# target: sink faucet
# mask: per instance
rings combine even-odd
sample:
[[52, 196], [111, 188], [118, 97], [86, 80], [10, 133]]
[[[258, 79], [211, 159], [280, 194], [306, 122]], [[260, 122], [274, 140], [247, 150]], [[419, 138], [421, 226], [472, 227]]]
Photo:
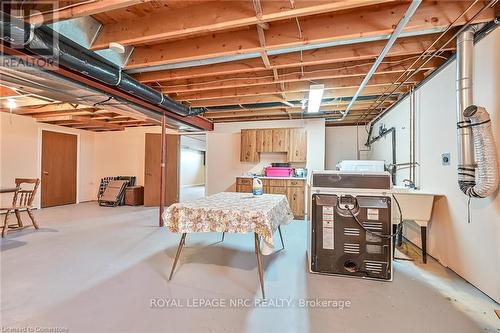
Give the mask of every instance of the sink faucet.
[[412, 180], [408, 179], [404, 179], [403, 182], [404, 186], [409, 188], [412, 189], [416, 189], [416, 185], [415, 184]]

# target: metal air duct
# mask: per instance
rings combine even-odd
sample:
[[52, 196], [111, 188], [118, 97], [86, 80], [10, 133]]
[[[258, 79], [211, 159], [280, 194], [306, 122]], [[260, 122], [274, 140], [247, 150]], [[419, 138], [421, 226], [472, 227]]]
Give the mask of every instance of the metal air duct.
[[0, 19], [1, 39], [15, 47], [21, 47], [26, 50], [45, 59], [109, 85], [114, 86], [137, 97], [183, 116], [195, 116], [205, 112], [206, 108], [191, 108], [175, 101], [169, 97], [148, 86], [141, 83], [122, 71], [120, 67], [109, 61], [92, 51], [85, 48], [62, 35], [58, 34], [47, 26], [36, 27], [0, 11]]
[[457, 117], [458, 173], [458, 184], [461, 191], [468, 196], [482, 198], [489, 196], [498, 188], [499, 179], [497, 158], [496, 151], [489, 114], [484, 108], [473, 105], [473, 60], [474, 28], [469, 28], [460, 33], [457, 37]]

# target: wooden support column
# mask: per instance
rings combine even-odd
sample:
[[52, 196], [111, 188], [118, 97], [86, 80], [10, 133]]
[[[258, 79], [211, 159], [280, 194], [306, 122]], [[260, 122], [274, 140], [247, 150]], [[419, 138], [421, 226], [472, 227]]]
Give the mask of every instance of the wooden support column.
[[161, 156], [160, 160], [161, 160], [160, 166], [161, 170], [160, 177], [160, 198], [159, 219], [159, 227], [163, 227], [164, 223], [162, 217], [164, 211], [165, 199], [165, 180], [166, 158], [166, 117], [163, 113], [161, 120], [161, 153], [160, 151]]

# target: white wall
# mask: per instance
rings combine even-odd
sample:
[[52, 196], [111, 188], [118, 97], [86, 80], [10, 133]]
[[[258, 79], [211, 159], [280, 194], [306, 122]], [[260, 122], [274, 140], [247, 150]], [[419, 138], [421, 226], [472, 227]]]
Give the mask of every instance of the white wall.
[[184, 187], [188, 186], [203, 185], [205, 182], [205, 167], [203, 159], [203, 152], [197, 150], [189, 149], [181, 149], [180, 170], [180, 185]]
[[204, 134], [199, 136], [199, 140], [195, 137], [181, 136], [180, 169], [180, 183], [181, 187], [200, 185], [205, 184], [205, 164], [204, 157], [206, 148], [205, 137]]
[[334, 126], [332, 127], [326, 127], [325, 141], [326, 139], [325, 148], [325, 168], [331, 170], [335, 170], [338, 163], [343, 160], [354, 160], [358, 159], [357, 149], [360, 149], [360, 159], [365, 159], [366, 155], [364, 151], [368, 148], [364, 146], [367, 137], [367, 133], [364, 126]]
[[[460, 192], [457, 186], [456, 107], [456, 95], [455, 88], [456, 62], [452, 63], [438, 74], [416, 92], [417, 160], [420, 164], [417, 173], [417, 182], [423, 189], [436, 191], [445, 195], [445, 198], [436, 200], [431, 222], [428, 229], [428, 250], [431, 255], [469, 281], [498, 302], [500, 302], [500, 197], [498, 192], [486, 199], [472, 199], [471, 208], [472, 222], [467, 224], [467, 197]], [[487, 108], [491, 116], [499, 157], [500, 150], [500, 29], [497, 29], [475, 46], [474, 75], [474, 102]], [[388, 128], [394, 125], [397, 129], [398, 162], [408, 162], [409, 156], [408, 118], [409, 106], [407, 100], [380, 120]], [[372, 158], [384, 158], [389, 141], [374, 146]], [[416, 228], [408, 224], [406, 236], [416, 243], [420, 243]], [[441, 153], [451, 152], [451, 165], [445, 167], [441, 163]], [[398, 182], [405, 176], [405, 172], [398, 176]]]
[[145, 133], [161, 133], [161, 126], [153, 126], [151, 127], [145, 127], [127, 128], [123, 131], [115, 132], [106, 132], [96, 133], [96, 146], [95, 150], [96, 158], [96, 177], [98, 183], [101, 178], [108, 176], [137, 176], [137, 185], [144, 185], [144, 170], [145, 148]]
[[206, 183], [208, 195], [224, 191], [235, 191], [235, 177], [251, 172], [261, 172], [264, 166], [268, 165], [272, 162], [279, 162], [287, 160], [285, 154], [276, 153], [262, 154], [260, 162], [256, 163], [244, 163], [240, 162], [240, 129], [264, 128], [304, 127], [307, 132], [307, 164], [304, 166], [310, 170], [317, 169], [324, 170], [325, 162], [325, 126], [324, 119], [311, 119], [309, 120], [293, 120], [271, 121], [247, 122], [216, 124], [213, 132], [207, 133], [207, 181]]
[[[39, 123], [30, 117], [16, 115], [0, 112], [0, 187], [8, 187], [14, 185], [14, 178], [41, 178], [41, 130], [47, 130], [78, 135], [77, 193], [77, 200], [81, 202], [85, 201], [94, 200], [97, 192], [97, 186], [95, 182], [95, 168], [94, 133], [92, 132]], [[7, 195], [2, 195], [0, 199], [3, 205], [12, 199]], [[35, 199], [35, 205], [39, 208], [40, 198], [40, 189]]]
[[[161, 133], [160, 126], [131, 128], [116, 132], [105, 132], [97, 133], [90, 131], [73, 129], [65, 127], [38, 123], [32, 118], [27, 116], [12, 115], [1, 112], [0, 117], [0, 187], [7, 187], [12, 186], [16, 177], [41, 178], [41, 130], [48, 130], [78, 135], [78, 151], [77, 198], [78, 202], [96, 200], [100, 179], [105, 176], [126, 175], [136, 176], [138, 185], [144, 185], [144, 167], [145, 133]], [[10, 203], [11, 197], [3, 194], [0, 198], [2, 204]], [[40, 196], [40, 191], [34, 204], [39, 208]], [[167, 133], [173, 134], [177, 132], [167, 129]]]

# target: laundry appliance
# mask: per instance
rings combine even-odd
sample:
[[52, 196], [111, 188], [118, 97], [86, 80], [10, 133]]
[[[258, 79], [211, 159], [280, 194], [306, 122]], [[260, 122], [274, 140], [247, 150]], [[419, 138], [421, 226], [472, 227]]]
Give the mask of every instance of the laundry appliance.
[[308, 226], [308, 251], [309, 269], [311, 273], [346, 276], [359, 278], [392, 281], [393, 276], [392, 263], [393, 250], [392, 231], [392, 224], [391, 175], [387, 172], [357, 172], [327, 171], [312, 171], [308, 178], [308, 214], [307, 218]]

